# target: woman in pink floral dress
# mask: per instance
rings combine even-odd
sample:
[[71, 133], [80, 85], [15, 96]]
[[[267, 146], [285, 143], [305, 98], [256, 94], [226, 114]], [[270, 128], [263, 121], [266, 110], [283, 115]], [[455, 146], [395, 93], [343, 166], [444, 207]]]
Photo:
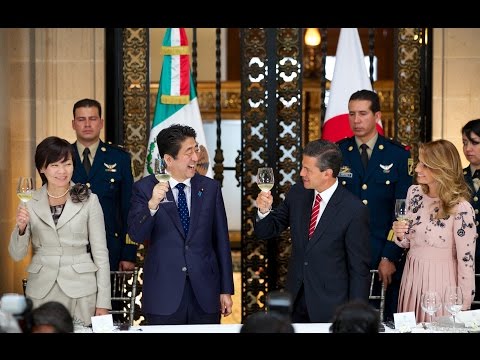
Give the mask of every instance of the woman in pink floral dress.
[[[453, 144], [446, 140], [438, 140], [420, 145], [418, 163], [415, 168], [417, 185], [412, 185], [407, 192], [407, 212], [408, 222], [396, 221], [393, 224], [397, 245], [409, 249], [400, 287], [398, 312], [415, 311], [417, 323], [426, 321], [426, 315], [421, 308], [420, 299], [423, 292], [429, 290], [436, 290], [443, 299], [444, 288], [450, 285], [461, 286], [463, 293], [463, 310], [469, 310], [475, 293], [474, 268], [476, 232], [474, 211], [469, 202], [470, 191], [464, 179], [459, 153]], [[443, 306], [435, 315], [442, 316], [448, 315]]]

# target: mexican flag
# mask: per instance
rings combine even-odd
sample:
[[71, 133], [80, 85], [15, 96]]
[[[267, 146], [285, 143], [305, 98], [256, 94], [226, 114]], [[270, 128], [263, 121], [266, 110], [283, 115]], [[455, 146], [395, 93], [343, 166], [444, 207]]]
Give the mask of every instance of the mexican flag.
[[[343, 28], [341, 29], [337, 49], [335, 66], [330, 88], [330, 94], [324, 122], [322, 130], [322, 138], [334, 142], [338, 141], [344, 138], [353, 136], [353, 132], [351, 131], [348, 118], [348, 102], [351, 95], [355, 92], [362, 89], [373, 90], [365, 64], [363, 51], [357, 28]], [[380, 120], [376, 126], [379, 133], [383, 136], [383, 127]]]
[[165, 35], [162, 45], [162, 52], [164, 56], [155, 108], [155, 111], [150, 134], [144, 172], [144, 176], [154, 173], [153, 168], [154, 159], [159, 158], [158, 149], [156, 143], [156, 137], [161, 130], [175, 124], [181, 124], [190, 126], [195, 129], [197, 135], [196, 139], [202, 150], [201, 155], [207, 159], [199, 160], [199, 167], [203, 164], [206, 168], [206, 176], [213, 178], [213, 174], [206, 150], [206, 139], [193, 81], [190, 70], [190, 59], [188, 42], [185, 30], [184, 28], [168, 28]]

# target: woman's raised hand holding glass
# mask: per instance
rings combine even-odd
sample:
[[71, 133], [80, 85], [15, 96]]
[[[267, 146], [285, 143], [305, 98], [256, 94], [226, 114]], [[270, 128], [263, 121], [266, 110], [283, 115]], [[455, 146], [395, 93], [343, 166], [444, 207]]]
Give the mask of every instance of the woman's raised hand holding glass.
[[17, 188], [17, 195], [21, 201], [23, 205], [24, 207], [28, 201], [32, 199], [34, 189], [34, 185], [33, 178], [31, 177], [20, 177], [18, 181]]

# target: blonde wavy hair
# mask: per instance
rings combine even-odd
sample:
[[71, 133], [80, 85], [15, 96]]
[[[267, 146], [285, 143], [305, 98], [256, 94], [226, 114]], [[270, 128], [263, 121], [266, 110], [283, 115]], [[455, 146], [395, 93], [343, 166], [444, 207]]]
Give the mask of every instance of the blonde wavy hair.
[[[449, 214], [453, 214], [453, 208], [462, 200], [470, 201], [471, 197], [471, 191], [464, 178], [462, 165], [459, 153], [455, 146], [449, 141], [441, 139], [425, 143], [420, 144], [419, 149], [419, 156], [421, 156], [424, 164], [430, 169], [434, 178], [438, 184], [438, 195], [441, 202], [441, 206], [437, 215], [437, 219], [444, 218]], [[430, 190], [428, 185], [420, 184], [424, 193], [429, 194]]]

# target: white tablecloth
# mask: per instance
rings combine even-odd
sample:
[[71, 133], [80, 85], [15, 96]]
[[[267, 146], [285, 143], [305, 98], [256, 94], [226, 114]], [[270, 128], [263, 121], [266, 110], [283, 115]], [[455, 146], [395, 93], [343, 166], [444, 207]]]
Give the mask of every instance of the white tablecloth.
[[[204, 324], [202, 325], [157, 325], [133, 326], [127, 331], [121, 331], [117, 329], [107, 332], [116, 333], [189, 333], [239, 333], [242, 324]], [[329, 333], [330, 323], [293, 323], [295, 333]], [[453, 327], [449, 326], [443, 326], [437, 327], [432, 331], [428, 324], [424, 328], [422, 324], [418, 324], [412, 331], [405, 331], [415, 333], [429, 333], [433, 332], [440, 333], [449, 333], [453, 332]], [[92, 333], [92, 327], [75, 327], [75, 333]], [[456, 330], [456, 332], [464, 333], [469, 332], [478, 332], [478, 329], [467, 329], [460, 325]], [[402, 333], [402, 331], [391, 329], [385, 325], [385, 333]]]
[[[240, 333], [241, 324], [207, 324], [205, 325], [161, 325], [139, 326], [134, 326], [125, 332], [132, 333]], [[328, 333], [329, 331], [330, 323], [311, 323], [307, 324], [293, 324], [296, 333]]]

